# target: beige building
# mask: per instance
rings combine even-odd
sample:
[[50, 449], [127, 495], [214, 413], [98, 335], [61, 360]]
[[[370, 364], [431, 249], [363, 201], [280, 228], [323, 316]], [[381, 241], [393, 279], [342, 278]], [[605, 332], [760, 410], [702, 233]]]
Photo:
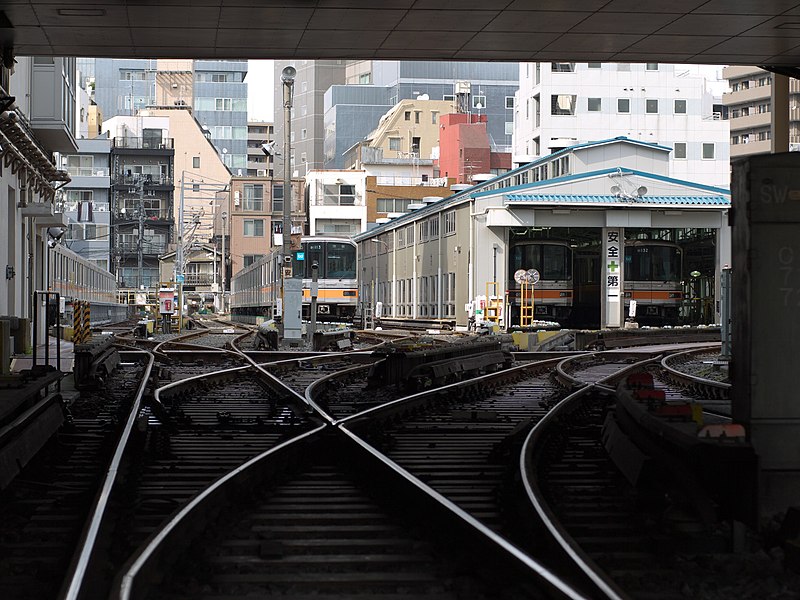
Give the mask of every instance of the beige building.
[[[230, 277], [282, 244], [282, 238], [284, 187], [282, 180], [265, 177], [237, 177], [232, 178], [225, 211], [230, 217], [225, 225], [229, 249]], [[305, 181], [301, 179], [292, 179], [292, 214], [293, 232], [306, 233]]]
[[[771, 73], [757, 67], [737, 66], [723, 68], [723, 76], [729, 83], [729, 91], [723, 95], [723, 104], [727, 107], [731, 141], [730, 151], [731, 159], [757, 154], [770, 153], [774, 147], [771, 137], [772, 85], [773, 77]], [[792, 150], [800, 149], [800, 80], [789, 78], [789, 143]]]
[[221, 160], [216, 149], [206, 136], [201, 126], [191, 113], [189, 107], [176, 107], [172, 108], [149, 109], [141, 111], [142, 116], [157, 116], [169, 118], [169, 136], [174, 139], [175, 207], [174, 212], [177, 223], [182, 187], [184, 204], [184, 243], [191, 243], [187, 232], [193, 232], [194, 240], [205, 242], [212, 238], [215, 232], [213, 227], [215, 215], [222, 210], [221, 206], [226, 195], [221, 193], [231, 182], [231, 173]]
[[439, 144], [439, 116], [454, 112], [453, 101], [416, 99], [402, 100], [382, 117], [378, 126], [367, 138], [370, 147], [382, 149], [384, 159], [403, 158], [431, 159]]

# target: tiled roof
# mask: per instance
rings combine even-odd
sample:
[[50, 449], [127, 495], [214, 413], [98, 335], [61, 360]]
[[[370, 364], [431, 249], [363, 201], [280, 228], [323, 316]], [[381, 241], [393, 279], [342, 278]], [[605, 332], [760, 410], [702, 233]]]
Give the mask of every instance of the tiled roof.
[[509, 202], [520, 203], [586, 204], [670, 205], [730, 206], [730, 200], [721, 195], [705, 196], [650, 196], [646, 195], [638, 198], [619, 197], [612, 195], [585, 195], [547, 194], [508, 194], [506, 197]]

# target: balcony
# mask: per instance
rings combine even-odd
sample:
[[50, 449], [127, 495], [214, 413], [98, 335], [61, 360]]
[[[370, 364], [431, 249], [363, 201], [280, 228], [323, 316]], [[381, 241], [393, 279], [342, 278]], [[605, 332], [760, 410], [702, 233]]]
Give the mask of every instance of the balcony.
[[[142, 245], [143, 255], [161, 255], [166, 253], [168, 245], [161, 243], [150, 243], [145, 240]], [[130, 241], [122, 241], [114, 246], [123, 254], [138, 254], [138, 242]]]
[[730, 155], [732, 159], [735, 158], [756, 154], [763, 154], [771, 152], [771, 140], [766, 140], [764, 141], [757, 141], [744, 144], [736, 144], [730, 146]]
[[154, 139], [134, 137], [115, 137], [113, 140], [113, 149], [120, 149], [145, 150], [174, 150], [174, 142], [173, 138], [164, 138]]
[[729, 119], [731, 133], [732, 132], [743, 130], [750, 130], [757, 128], [769, 127], [771, 123], [771, 112], [766, 112], [764, 113], [757, 113]]
[[216, 282], [213, 273], [184, 273], [184, 283], [190, 285], [210, 285]]
[[755, 85], [747, 89], [743, 89], [733, 92], [727, 92], [723, 94], [722, 101], [723, 105], [730, 106], [741, 104], [746, 104], [761, 100], [770, 100], [771, 96], [771, 85], [755, 86]]
[[[145, 208], [145, 213], [144, 217], [145, 221], [173, 221], [173, 214], [171, 208], [157, 209]], [[134, 208], [126, 208], [124, 212], [120, 210], [114, 212], [114, 223], [125, 222], [133, 222], [138, 221], [139, 217], [138, 209]]]
[[145, 188], [150, 187], [161, 186], [170, 188], [174, 187], [173, 178], [166, 176], [135, 174], [116, 174], [112, 181], [114, 186], [128, 186], [135, 187], [144, 184]]

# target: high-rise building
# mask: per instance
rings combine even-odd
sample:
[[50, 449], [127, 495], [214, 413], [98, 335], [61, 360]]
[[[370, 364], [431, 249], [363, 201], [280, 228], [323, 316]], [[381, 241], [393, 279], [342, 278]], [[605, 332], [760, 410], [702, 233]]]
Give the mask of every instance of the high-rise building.
[[673, 148], [670, 160], [670, 176], [725, 188], [729, 185], [729, 155], [728, 122], [724, 120], [721, 98], [715, 97], [706, 78], [692, 67], [665, 64], [593, 63], [550, 62], [520, 64], [520, 88], [515, 110], [514, 145], [515, 162], [522, 163], [577, 144], [621, 136]]
[[[771, 134], [772, 106], [772, 74], [757, 67], [737, 66], [731, 66], [723, 68], [723, 76], [728, 82], [729, 88], [722, 98], [727, 111], [727, 116], [730, 127], [731, 158], [738, 158], [755, 154], [770, 153], [773, 149]], [[800, 150], [800, 80], [789, 78], [789, 136], [790, 150]]]
[[119, 59], [98, 58], [78, 60], [80, 71], [93, 78], [94, 100], [106, 119], [116, 116], [135, 116], [140, 109], [151, 108], [190, 107], [195, 118], [202, 126], [225, 164], [234, 174], [247, 169], [247, 85], [244, 80], [247, 73], [247, 61], [223, 60], [203, 60]]
[[[275, 61], [275, 92], [274, 137], [279, 151], [283, 152], [284, 137], [283, 86], [280, 82], [282, 69], [291, 64], [297, 71], [293, 88], [294, 92], [291, 120], [291, 157], [292, 173], [296, 172], [303, 178], [309, 170], [324, 168], [323, 144], [325, 137], [324, 123], [325, 93], [332, 85], [344, 83], [346, 60], [298, 60], [296, 61]], [[281, 175], [283, 171], [283, 159], [278, 159], [275, 167]]]

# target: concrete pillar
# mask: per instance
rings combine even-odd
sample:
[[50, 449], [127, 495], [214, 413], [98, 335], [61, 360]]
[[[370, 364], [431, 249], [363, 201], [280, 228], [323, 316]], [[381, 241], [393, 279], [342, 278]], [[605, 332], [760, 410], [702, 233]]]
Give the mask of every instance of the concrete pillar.
[[789, 78], [784, 75], [772, 74], [771, 97], [771, 130], [772, 152], [774, 153], [789, 152]]
[[619, 328], [623, 326], [624, 320], [624, 296], [623, 292], [624, 286], [624, 227], [604, 227], [602, 232], [601, 285], [601, 328]]
[[784, 153], [750, 157], [733, 163], [732, 203], [734, 208], [733, 238], [732, 367], [732, 404], [734, 421], [743, 424], [759, 458], [759, 510], [763, 517], [797, 504], [800, 494], [800, 403], [797, 399], [796, 378], [800, 368], [798, 345], [800, 338], [800, 321], [797, 317], [800, 301], [800, 153]]

